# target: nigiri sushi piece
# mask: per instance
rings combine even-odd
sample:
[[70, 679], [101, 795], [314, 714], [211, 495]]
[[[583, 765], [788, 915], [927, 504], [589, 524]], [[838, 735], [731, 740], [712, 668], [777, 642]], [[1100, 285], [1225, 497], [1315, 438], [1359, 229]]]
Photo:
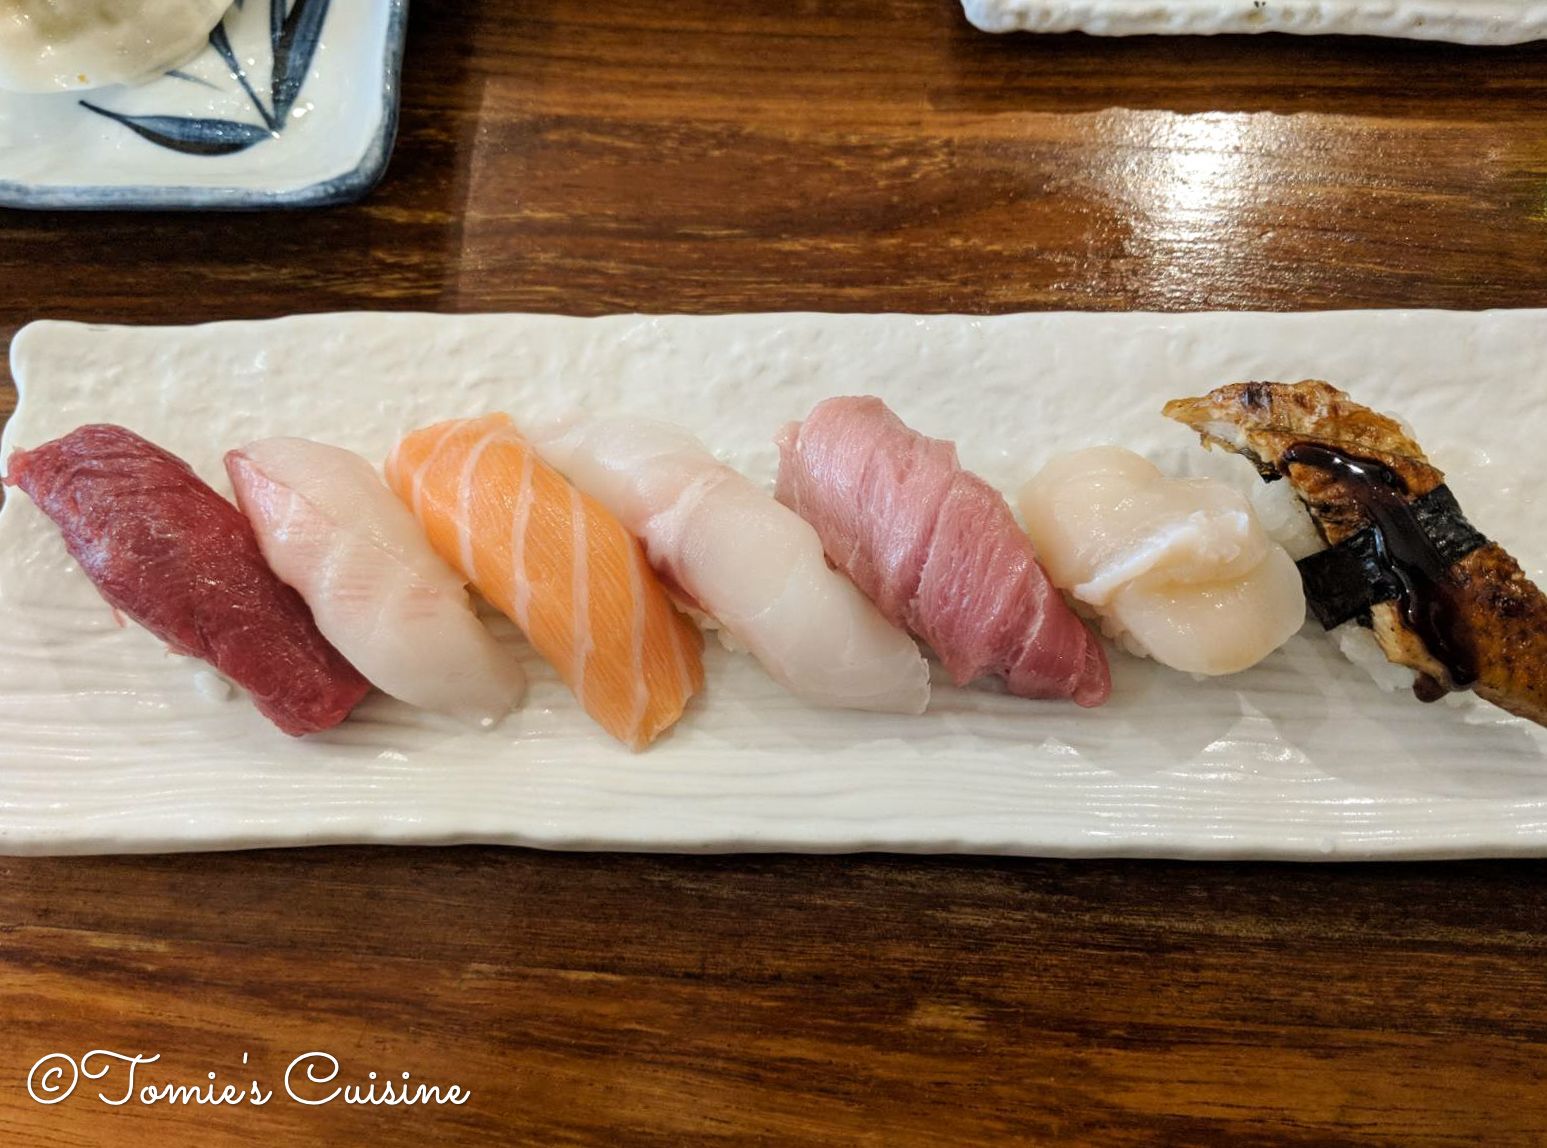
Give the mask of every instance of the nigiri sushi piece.
[[441, 423], [410, 433], [393, 450], [385, 466], [389, 485], [415, 514], [436, 551], [493, 604], [517, 624], [600, 726], [633, 749], [643, 748], [679, 719], [689, 699], [703, 687], [702, 638], [694, 625], [674, 607], [636, 540], [599, 502], [581, 493], [544, 461], [504, 414]]
[[836, 397], [818, 404], [803, 422], [786, 426], [777, 439], [781, 453], [776, 496], [814, 526], [830, 559], [876, 604], [886, 618], [918, 635], [932, 648], [958, 685], [989, 674], [1002, 677], [1011, 693], [1032, 698], [1071, 698], [1083, 707], [1101, 705], [1110, 695], [1109, 669], [1099, 642], [1053, 587], [1001, 494], [959, 466], [953, 444], [911, 431], [878, 397]]
[[435, 553], [415, 519], [364, 458], [348, 450], [299, 438], [270, 438], [227, 453], [225, 463], [239, 506], [254, 526], [263, 556], [280, 579], [302, 595], [323, 635], [377, 688], [412, 705], [488, 727], [504, 716], [521, 697], [525, 676], [513, 655], [498, 644], [473, 611], [463, 579]]
[[1225, 484], [1208, 478], [1170, 479], [1144, 457], [1118, 446], [1101, 446], [1065, 454], [1049, 462], [1020, 490], [1020, 513], [1035, 550], [1055, 584], [1097, 611], [1107, 632], [1133, 652], [1187, 672], [1208, 675], [1232, 674], [1257, 663], [1295, 634], [1305, 621], [1305, 602], [1298, 572], [1288, 553], [1268, 536], [1245, 497]]
[[618, 417], [574, 422], [533, 436], [540, 453], [574, 484], [614, 513], [628, 530], [644, 541], [651, 565], [690, 606], [709, 615], [791, 692], [814, 705], [913, 714], [923, 712], [929, 697], [929, 669], [913, 640], [886, 619], [846, 578], [829, 567], [816, 531], [803, 519], [715, 457], [691, 433], [670, 424], [645, 419]]
[[1167, 402], [1163, 414], [1196, 430], [1207, 447], [1219, 446], [1250, 459], [1265, 482], [1286, 481], [1305, 509], [1328, 548], [1300, 559], [1299, 567], [1313, 613], [1329, 631], [1354, 621], [1369, 629], [1389, 663], [1412, 671], [1414, 695], [1427, 702], [1466, 688], [1515, 715], [1547, 726], [1547, 598], [1526, 576], [1516, 560], [1470, 525], [1437, 469], [1398, 420], [1365, 407], [1325, 381], [1307, 380], [1295, 383], [1251, 382], [1223, 386], [1205, 395]]
[[12, 452], [5, 482], [23, 489], [61, 530], [67, 549], [109, 604], [161, 638], [176, 653], [203, 659], [248, 692], [258, 709], [286, 734], [299, 735], [325, 730], [340, 723], [369, 690], [369, 684], [321, 634], [301, 597], [268, 568], [249, 521], [178, 458], [119, 425], [89, 425], [33, 449]]

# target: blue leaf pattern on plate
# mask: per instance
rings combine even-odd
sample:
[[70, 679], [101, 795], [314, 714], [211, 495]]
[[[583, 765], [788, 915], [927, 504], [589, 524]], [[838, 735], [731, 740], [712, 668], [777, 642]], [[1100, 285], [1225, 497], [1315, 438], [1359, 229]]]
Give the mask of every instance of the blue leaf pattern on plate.
[[222, 119], [167, 116], [139, 116], [123, 114], [99, 107], [83, 100], [82, 106], [119, 123], [143, 138], [162, 147], [187, 154], [214, 156], [235, 154], [271, 137], [275, 134], [265, 126]]
[[215, 85], [204, 79], [193, 75], [180, 69], [173, 69], [166, 72], [165, 76], [203, 87], [218, 90]]
[[[284, 121], [300, 92], [310, 68], [330, 5], [330, 0], [296, 0], [283, 23], [274, 51], [272, 94], [275, 118]], [[271, 12], [282, 4], [284, 0], [272, 0]]]
[[[81, 99], [84, 108], [119, 123], [142, 138], [161, 147], [191, 155], [222, 156], [240, 152], [282, 132], [310, 72], [330, 6], [330, 0], [269, 0], [269, 39], [273, 58], [268, 107], [250, 84], [245, 69], [234, 52], [223, 22], [211, 31], [210, 42], [263, 121], [259, 125], [229, 119], [127, 114], [113, 111]], [[235, 0], [235, 8], [242, 9], [244, 0]]]
[[[278, 118], [266, 108], [248, 81], [245, 69], [237, 59], [223, 23], [216, 26], [210, 33], [209, 41], [211, 45], [221, 57], [271, 131], [277, 131], [279, 127]], [[278, 7], [283, 0], [275, 0], [274, 7]]]

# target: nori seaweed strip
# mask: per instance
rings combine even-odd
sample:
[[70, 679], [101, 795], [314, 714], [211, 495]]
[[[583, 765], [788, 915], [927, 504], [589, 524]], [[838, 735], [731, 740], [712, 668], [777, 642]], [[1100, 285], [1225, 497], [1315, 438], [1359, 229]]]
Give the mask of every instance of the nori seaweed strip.
[[[1310, 610], [1328, 631], [1343, 623], [1365, 615], [1373, 604], [1397, 599], [1403, 590], [1400, 581], [1381, 556], [1375, 528], [1371, 526], [1330, 548], [1307, 557], [1297, 563]], [[1410, 503], [1417, 523], [1446, 563], [1453, 564], [1487, 543], [1487, 538], [1469, 524], [1447, 486], [1442, 485]]]
[[1488, 539], [1468, 522], [1448, 487], [1441, 485], [1413, 502], [1412, 507], [1419, 524], [1446, 562], [1454, 564], [1475, 550], [1487, 544]]

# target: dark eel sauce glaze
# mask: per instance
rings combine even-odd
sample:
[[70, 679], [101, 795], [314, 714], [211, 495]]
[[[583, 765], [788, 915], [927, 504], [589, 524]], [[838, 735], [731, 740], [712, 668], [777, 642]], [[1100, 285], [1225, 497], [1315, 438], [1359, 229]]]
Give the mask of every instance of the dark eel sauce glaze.
[[[1475, 658], [1466, 637], [1456, 585], [1449, 573], [1449, 564], [1423, 528], [1409, 500], [1407, 483], [1386, 465], [1320, 443], [1300, 442], [1288, 447], [1280, 457], [1279, 467], [1286, 475], [1291, 464], [1310, 465], [1332, 473], [1370, 519], [1374, 530], [1378, 561], [1391, 574], [1400, 589], [1397, 600], [1406, 624], [1420, 637], [1431, 656], [1445, 667], [1455, 688], [1466, 688], [1478, 679]], [[1423, 701], [1432, 701], [1446, 693], [1443, 685], [1420, 673], [1413, 692]]]

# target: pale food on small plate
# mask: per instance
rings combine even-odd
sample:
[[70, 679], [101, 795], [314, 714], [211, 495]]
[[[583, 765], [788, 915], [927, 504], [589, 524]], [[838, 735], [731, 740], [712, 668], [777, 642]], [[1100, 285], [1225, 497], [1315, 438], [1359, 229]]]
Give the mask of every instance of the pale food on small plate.
[[180, 63], [202, 48], [230, 5], [231, 0], [0, 0], [0, 89], [22, 92], [77, 91], [142, 80]]

